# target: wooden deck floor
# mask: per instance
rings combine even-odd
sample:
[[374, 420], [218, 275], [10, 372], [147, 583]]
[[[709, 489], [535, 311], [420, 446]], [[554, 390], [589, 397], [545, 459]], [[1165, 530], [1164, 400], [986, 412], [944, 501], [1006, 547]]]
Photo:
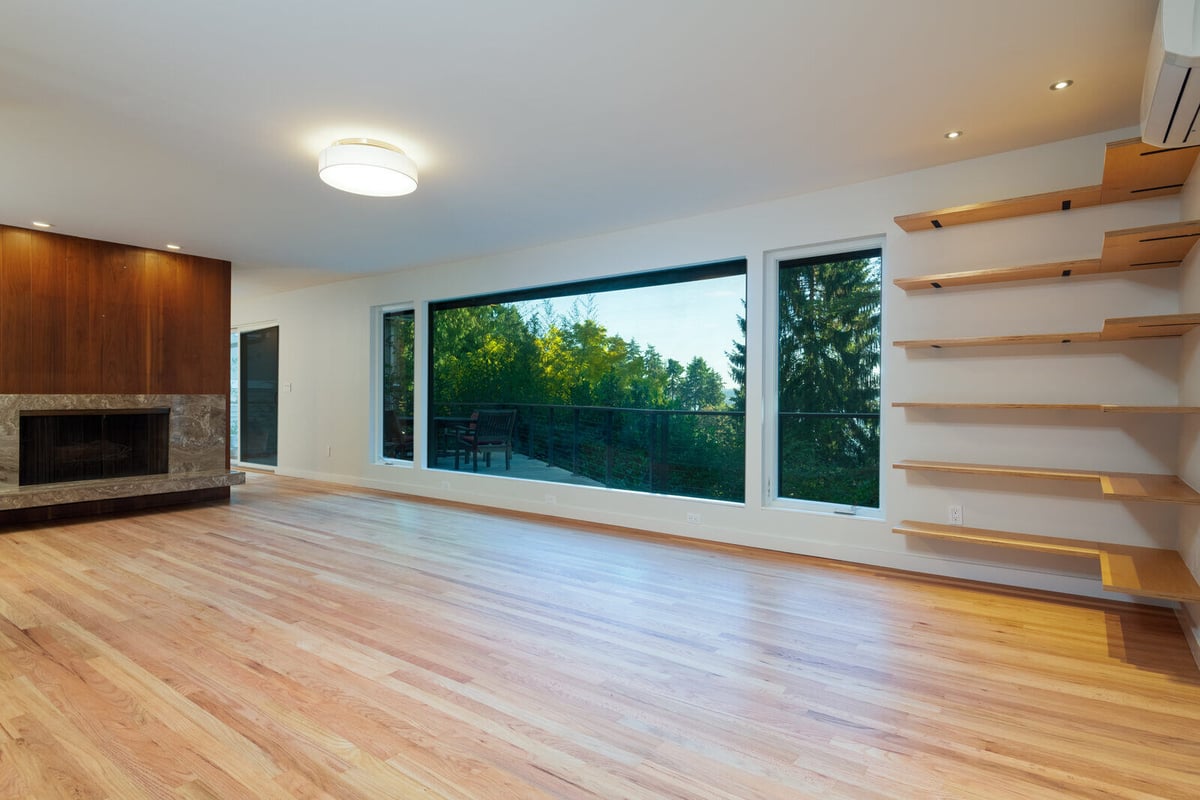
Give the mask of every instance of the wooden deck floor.
[[173, 798], [367, 800], [398, 798], [694, 798], [701, 800], [771, 798], [1195, 798], [1200, 784], [1200, 680], [1173, 615], [1163, 610], [1003, 591], [786, 556], [484, 514], [266, 475], [252, 475], [230, 503], [0, 533], [0, 798]]
[[[470, 459], [465, 457], [460, 460], [459, 471], [470, 472], [504, 477], [592, 486], [604, 486], [601, 482], [559, 467], [551, 466], [545, 462], [515, 452], [507, 470], [503, 455], [493, 454], [490, 466], [481, 458], [477, 469], [473, 471]], [[443, 455], [437, 459], [437, 467], [453, 471], [454, 467], [454, 457]]]

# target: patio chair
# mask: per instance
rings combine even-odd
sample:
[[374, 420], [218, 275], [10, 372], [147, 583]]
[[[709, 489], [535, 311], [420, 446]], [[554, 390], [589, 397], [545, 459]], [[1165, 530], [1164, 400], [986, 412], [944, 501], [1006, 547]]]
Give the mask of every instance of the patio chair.
[[383, 453], [385, 457], [394, 458], [413, 458], [413, 417], [409, 416], [399, 417], [393, 410], [384, 410], [384, 442]]
[[455, 470], [459, 468], [460, 455], [470, 453], [473, 469], [477, 472], [479, 454], [484, 453], [485, 466], [490, 467], [491, 452], [505, 452], [505, 470], [510, 469], [512, 456], [512, 438], [516, 417], [516, 410], [480, 410], [472, 414], [472, 423], [460, 431], [457, 439], [461, 447], [455, 450]]

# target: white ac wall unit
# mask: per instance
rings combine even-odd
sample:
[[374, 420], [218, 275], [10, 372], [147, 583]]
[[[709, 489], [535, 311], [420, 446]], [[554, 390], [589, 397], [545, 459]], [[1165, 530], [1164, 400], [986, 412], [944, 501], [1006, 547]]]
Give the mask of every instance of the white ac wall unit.
[[1159, 147], [1180, 147], [1200, 144], [1200, 131], [1196, 128], [1200, 119], [1200, 4], [1200, 0], [1160, 0], [1154, 31], [1151, 40], [1141, 104], [1141, 129], [1143, 142]]

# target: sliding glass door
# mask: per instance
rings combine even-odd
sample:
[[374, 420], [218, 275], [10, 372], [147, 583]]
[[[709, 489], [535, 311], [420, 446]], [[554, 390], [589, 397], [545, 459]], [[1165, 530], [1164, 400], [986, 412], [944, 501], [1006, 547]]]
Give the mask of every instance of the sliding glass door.
[[231, 458], [242, 463], [277, 466], [279, 346], [278, 326], [243, 332], [235, 332], [231, 344]]

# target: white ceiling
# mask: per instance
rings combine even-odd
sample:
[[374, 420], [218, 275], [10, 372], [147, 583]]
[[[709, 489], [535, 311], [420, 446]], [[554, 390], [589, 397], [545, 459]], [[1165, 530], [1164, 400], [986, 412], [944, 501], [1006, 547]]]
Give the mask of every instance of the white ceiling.
[[[321, 4], [295, 0], [5, 0], [0, 31], [0, 223], [28, 227], [32, 219], [48, 219], [62, 233], [155, 247], [177, 240], [187, 252], [233, 260], [236, 291], [255, 293], [535, 245], [711, 211], [1134, 124], [1156, 0], [349, 0]], [[404, 148], [421, 167], [421, 188], [407, 197], [375, 200], [336, 192], [317, 180], [316, 153], [337, 137], [383, 138]], [[1064, 76], [1077, 81], [1067, 92], [1050, 93], [1048, 83]], [[953, 143], [941, 135], [959, 127], [967, 134]]]

